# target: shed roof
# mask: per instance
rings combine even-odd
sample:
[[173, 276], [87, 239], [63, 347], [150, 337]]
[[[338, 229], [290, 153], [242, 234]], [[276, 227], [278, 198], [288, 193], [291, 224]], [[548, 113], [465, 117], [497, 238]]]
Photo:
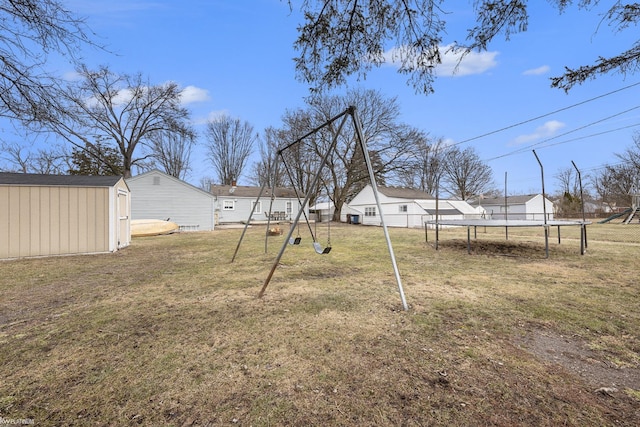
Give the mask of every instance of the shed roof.
[[378, 186], [379, 192], [388, 197], [407, 199], [433, 199], [433, 196], [428, 193], [423, 191], [410, 188]]
[[[210, 190], [211, 193], [218, 196], [237, 197], [256, 197], [259, 195], [261, 187], [245, 186], [237, 186], [233, 187], [230, 185], [211, 185]], [[292, 188], [276, 187], [274, 191], [275, 197], [286, 198], [297, 198], [296, 191]], [[271, 188], [265, 188], [263, 192], [262, 196], [269, 197], [271, 196]], [[299, 194], [300, 199], [304, 197], [304, 194]]]
[[111, 187], [117, 184], [123, 178], [119, 176], [99, 176], [77, 175], [56, 175], [16, 173], [0, 172], [0, 185], [52, 186], [92, 187]]

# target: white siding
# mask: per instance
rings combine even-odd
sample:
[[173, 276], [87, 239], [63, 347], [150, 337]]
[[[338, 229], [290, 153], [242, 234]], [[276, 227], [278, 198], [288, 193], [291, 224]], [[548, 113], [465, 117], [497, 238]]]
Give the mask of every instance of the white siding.
[[[543, 221], [544, 217], [543, 213], [544, 209], [542, 201], [543, 199], [541, 193], [532, 197], [525, 202], [516, 203], [508, 200], [507, 218], [517, 220], [532, 220]], [[505, 219], [505, 210], [504, 201], [500, 201], [500, 204], [483, 202], [482, 206], [487, 212], [487, 217], [493, 219]], [[553, 214], [554, 210], [553, 204], [550, 200], [546, 199], [546, 212], [548, 220], [554, 220]]]
[[[270, 206], [272, 202], [270, 196], [264, 196], [257, 200], [256, 197], [236, 197], [232, 195], [217, 195], [216, 209], [218, 213], [218, 219], [219, 223], [237, 223], [246, 222], [253, 206], [254, 202], [259, 201], [260, 211], [255, 210], [251, 221], [266, 221]], [[300, 208], [300, 206], [297, 198], [275, 198], [271, 207], [271, 212], [285, 212], [287, 221], [294, 219]], [[225, 203], [233, 202], [233, 209], [224, 209]]]
[[[420, 228], [424, 226], [425, 221], [435, 219], [435, 215], [430, 215], [427, 210], [435, 210], [436, 199], [418, 200], [396, 197], [388, 197], [378, 190], [378, 196], [382, 208], [382, 212], [386, 226], [393, 227]], [[346, 218], [347, 213], [361, 212], [359, 220], [363, 225], [381, 225], [381, 218], [376, 203], [372, 187], [368, 184], [361, 192], [356, 195], [349, 204], [344, 206], [341, 217]], [[476, 217], [479, 213], [467, 203], [462, 201], [453, 201], [439, 200], [439, 207], [442, 211], [441, 218], [454, 219], [462, 219], [466, 216]], [[376, 216], [367, 216], [367, 212], [375, 211]], [[455, 216], [449, 213], [456, 209]]]
[[131, 192], [131, 216], [132, 220], [141, 219], [169, 219], [176, 223], [184, 230], [210, 231], [214, 229], [214, 197], [210, 194], [173, 177], [158, 171], [152, 171], [126, 180]]

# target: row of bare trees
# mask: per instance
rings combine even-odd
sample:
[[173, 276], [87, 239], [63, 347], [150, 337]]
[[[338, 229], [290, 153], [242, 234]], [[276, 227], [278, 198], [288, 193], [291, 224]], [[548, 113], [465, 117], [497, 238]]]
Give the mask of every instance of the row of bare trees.
[[[582, 199], [586, 202], [592, 202], [602, 210], [613, 211], [618, 208], [624, 208], [632, 206], [634, 195], [640, 194], [640, 131], [633, 136], [633, 143], [621, 152], [615, 154], [618, 162], [606, 165], [579, 175], [575, 168], [566, 168], [559, 171], [555, 176], [559, 190], [555, 196], [558, 202], [558, 206], [562, 214], [569, 215], [576, 215], [582, 211]], [[582, 177], [582, 182], [578, 179]]]
[[[370, 180], [363, 155], [356, 140], [356, 134], [351, 121], [345, 121], [342, 129], [338, 132], [339, 121], [332, 122], [315, 133], [310, 132], [339, 114], [350, 106], [355, 106], [362, 126], [362, 130], [372, 163], [377, 185], [395, 185], [420, 189], [432, 194], [439, 190], [451, 196], [463, 199], [492, 190], [492, 171], [479, 157], [472, 148], [462, 150], [454, 146], [448, 146], [441, 140], [433, 140], [424, 132], [400, 122], [400, 111], [396, 98], [388, 98], [376, 90], [351, 90], [344, 96], [321, 95], [309, 98], [306, 108], [285, 112], [282, 129], [270, 128], [265, 131], [260, 153], [262, 159], [253, 166], [253, 183], [279, 186], [292, 184], [300, 194], [309, 194], [311, 205], [318, 200], [331, 200], [339, 213], [343, 204], [351, 200]], [[320, 185], [312, 189], [312, 178], [319, 171], [322, 158], [335, 138], [337, 142], [335, 148], [328, 158], [326, 167], [322, 169]], [[292, 144], [304, 135], [309, 135], [298, 143]]]
[[[57, 95], [38, 114], [38, 121], [28, 122], [28, 130], [39, 135], [52, 135], [68, 143], [33, 150], [23, 144], [4, 142], [0, 145], [2, 151], [0, 158], [9, 171], [57, 174], [116, 175], [131, 176], [135, 167], [139, 172], [157, 167], [170, 175], [183, 179], [190, 169], [191, 155], [198, 137], [190, 121], [190, 113], [181, 103], [181, 88], [173, 82], [153, 86], [139, 74], [134, 75], [118, 74], [105, 67], [90, 71], [85, 65], [80, 65], [77, 80], [52, 85], [49, 90]], [[239, 177], [257, 136], [249, 124], [225, 115], [208, 121], [205, 136], [210, 159], [221, 183], [229, 183]]]
[[[0, 0], [0, 117], [8, 119], [30, 132], [66, 142], [65, 146], [30, 151], [23, 146], [3, 140], [2, 160], [19, 171], [89, 173], [115, 173], [130, 177], [134, 168], [160, 167], [174, 176], [185, 177], [196, 136], [188, 110], [183, 106], [181, 89], [175, 82], [153, 85], [140, 74], [116, 74], [106, 66], [93, 70], [82, 64], [80, 53], [85, 47], [98, 48], [83, 20], [66, 9], [60, 0]], [[431, 93], [435, 67], [441, 60], [441, 38], [446, 29], [442, 9], [429, 0], [408, 4], [379, 0], [363, 4], [353, 0], [301, 2], [306, 22], [299, 29], [297, 68], [300, 77], [317, 89], [339, 86], [350, 74], [359, 74], [388, 61], [381, 47], [394, 38], [400, 47], [394, 55], [418, 92]], [[293, 139], [350, 105], [357, 105], [377, 177], [381, 183], [396, 183], [430, 191], [441, 188], [462, 200], [490, 188], [490, 170], [471, 148], [463, 150], [430, 139], [424, 132], [399, 123], [396, 99], [386, 99], [377, 92], [352, 92], [341, 98], [314, 90], [306, 109], [285, 114], [282, 128], [265, 130], [261, 161], [254, 171], [257, 182], [279, 174], [270, 173], [279, 144]], [[216, 179], [225, 184], [240, 178], [257, 137], [250, 124], [224, 116], [207, 127], [208, 156], [218, 174]], [[474, 49], [484, 50], [498, 33], [506, 36], [527, 29], [527, 2], [511, 1], [498, 8], [492, 0], [474, 3], [477, 25], [469, 34], [469, 45], [451, 47], [464, 55]], [[338, 207], [360, 189], [366, 177], [361, 154], [355, 148], [352, 129], [347, 129], [339, 135], [338, 147], [321, 185]], [[631, 72], [637, 69], [640, 52], [635, 46], [615, 57], [601, 58], [595, 65], [566, 70], [566, 74], [551, 81], [554, 86], [567, 90], [598, 74], [612, 71]], [[321, 191], [307, 187], [319, 155], [337, 131], [331, 126], [288, 154], [295, 167], [293, 181], [304, 191]], [[629, 159], [618, 165], [607, 166], [592, 183], [604, 200], [612, 194], [623, 194], [624, 189], [612, 189], [614, 185], [628, 187], [636, 179]], [[624, 30], [640, 16], [637, 7], [618, 2], [608, 10], [605, 20], [618, 30]], [[79, 79], [67, 82], [45, 71], [50, 54], [66, 56], [76, 67]], [[554, 1], [562, 12], [568, 2]], [[592, 2], [583, 2], [577, 7], [588, 8]]]
[[[10, 120], [19, 132], [21, 141], [32, 139], [40, 141], [40, 145], [13, 142], [5, 138], [0, 143], [0, 170], [37, 173], [115, 174], [130, 177], [135, 169], [142, 171], [157, 167], [178, 178], [184, 178], [190, 167], [190, 158], [197, 136], [190, 118], [190, 113], [184, 105], [182, 89], [174, 82], [154, 85], [140, 73], [122, 74], [112, 71], [106, 65], [93, 70], [82, 63], [80, 52], [86, 47], [102, 49], [90, 37], [93, 33], [85, 24], [84, 20], [65, 8], [59, 0], [17, 0], [8, 2], [0, 0], [0, 118]], [[51, 55], [66, 57], [77, 70], [77, 79], [66, 80], [49, 73], [45, 67]], [[218, 135], [208, 131], [210, 144], [224, 143], [215, 139]]]

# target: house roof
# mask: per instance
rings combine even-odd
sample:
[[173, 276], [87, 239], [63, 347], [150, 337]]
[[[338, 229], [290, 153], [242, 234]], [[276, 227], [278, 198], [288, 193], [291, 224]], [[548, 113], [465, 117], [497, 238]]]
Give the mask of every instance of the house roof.
[[[217, 185], [210, 185], [210, 192], [216, 196], [239, 197], [256, 197], [260, 194], [261, 187], [245, 186]], [[296, 195], [296, 191], [292, 188], [276, 187], [274, 190], [275, 197], [284, 198], [294, 198], [298, 197], [303, 198], [303, 194]], [[264, 189], [262, 196], [269, 197], [271, 196], [271, 187]]]
[[120, 176], [99, 176], [77, 175], [57, 175], [35, 174], [14, 173], [0, 172], [0, 185], [4, 185], [57, 186], [88, 187], [113, 187], [122, 177]]
[[319, 202], [314, 205], [309, 207], [309, 209], [313, 211], [318, 210], [330, 210], [335, 208], [334, 203], [332, 202]]
[[384, 195], [388, 197], [394, 198], [409, 199], [413, 200], [418, 199], [433, 199], [434, 197], [428, 193], [423, 191], [409, 188], [396, 187], [392, 187], [378, 186], [378, 191]]
[[436, 215], [436, 213], [439, 215], [443, 216], [462, 215], [463, 213], [457, 209], [453, 208], [447, 209], [440, 209], [436, 210], [435, 208], [425, 208], [425, 211], [430, 215]]
[[[540, 194], [529, 194], [527, 195], [523, 195], [507, 196], [507, 204], [509, 205], [522, 204], [526, 203]], [[489, 198], [485, 198], [481, 200], [476, 200], [472, 203], [470, 203], [474, 206], [483, 205], [504, 205], [505, 201], [505, 197], [493, 197]]]

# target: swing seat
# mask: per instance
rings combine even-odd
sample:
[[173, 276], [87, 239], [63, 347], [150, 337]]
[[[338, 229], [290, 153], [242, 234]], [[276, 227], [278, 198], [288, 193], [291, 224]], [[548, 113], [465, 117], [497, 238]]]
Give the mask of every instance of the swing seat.
[[329, 246], [323, 249], [320, 243], [318, 242], [314, 242], [313, 245], [316, 253], [321, 254], [327, 254], [331, 251], [331, 247]]
[[294, 245], [299, 245], [301, 242], [301, 237], [297, 237], [293, 238], [290, 238], [289, 240], [289, 244]]

